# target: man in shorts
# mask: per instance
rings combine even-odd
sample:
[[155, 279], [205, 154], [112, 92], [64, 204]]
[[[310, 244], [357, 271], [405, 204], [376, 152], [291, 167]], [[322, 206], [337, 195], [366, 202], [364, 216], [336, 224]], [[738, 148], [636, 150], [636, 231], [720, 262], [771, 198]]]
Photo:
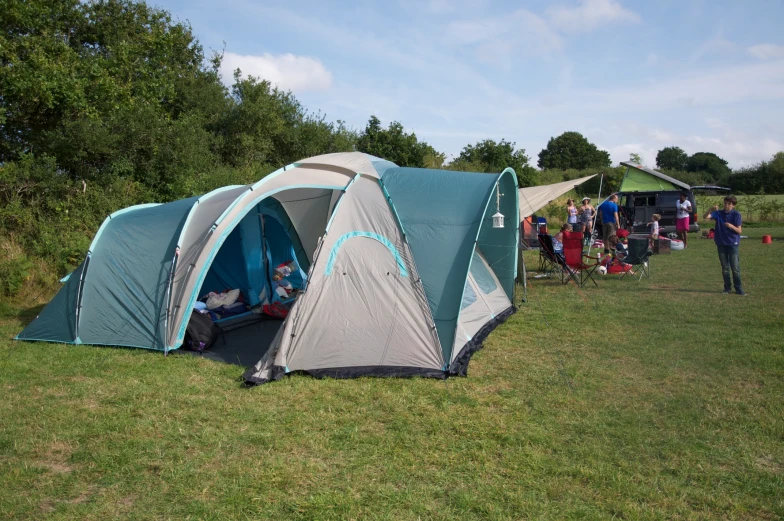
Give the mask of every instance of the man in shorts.
[[688, 194], [681, 191], [679, 199], [676, 203], [676, 232], [679, 238], [683, 243], [685, 249], [687, 246], [687, 236], [689, 229], [689, 217], [693, 207], [688, 199]]
[[602, 219], [602, 234], [604, 245], [604, 253], [609, 254], [610, 253], [608, 241], [610, 236], [616, 235], [617, 232], [620, 227], [617, 202], [618, 198], [617, 194], [613, 194], [610, 198], [599, 206], [598, 211], [600, 212]]

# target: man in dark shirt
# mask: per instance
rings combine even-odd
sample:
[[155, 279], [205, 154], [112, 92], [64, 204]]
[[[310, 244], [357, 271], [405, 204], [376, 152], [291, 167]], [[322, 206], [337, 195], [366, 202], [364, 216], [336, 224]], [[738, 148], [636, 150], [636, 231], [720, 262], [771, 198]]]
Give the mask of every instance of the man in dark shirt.
[[[737, 201], [734, 196], [726, 196], [724, 200], [724, 210], [719, 210], [718, 206], [713, 206], [709, 212], [705, 214], [705, 218], [716, 221], [714, 240], [717, 246], [724, 282], [724, 294], [730, 294], [733, 284], [738, 295], [745, 296], [740, 277], [738, 249], [742, 230], [742, 216], [735, 208]], [[732, 273], [732, 282], [730, 277]]]

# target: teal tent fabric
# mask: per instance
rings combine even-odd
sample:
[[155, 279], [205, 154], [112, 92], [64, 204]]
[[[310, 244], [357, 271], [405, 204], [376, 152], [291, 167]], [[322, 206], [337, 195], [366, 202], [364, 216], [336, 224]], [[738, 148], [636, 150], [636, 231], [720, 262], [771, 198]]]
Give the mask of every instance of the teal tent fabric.
[[197, 198], [196, 197], [127, 212], [112, 217], [106, 225], [95, 245], [87, 268], [81, 302], [82, 308], [79, 326], [79, 336], [82, 342], [91, 344], [131, 346], [163, 350], [169, 274], [178, 238], [185, 219]]
[[518, 191], [516, 175], [510, 170], [506, 170], [499, 179], [499, 190], [502, 195], [500, 199], [500, 213], [505, 216], [505, 226], [501, 228], [493, 228], [492, 216], [497, 211], [495, 194], [491, 194], [486, 215], [482, 223], [477, 244], [502, 286], [509, 300], [514, 302], [514, 291], [517, 263], [517, 242], [519, 235], [519, 219], [515, 217], [519, 214], [517, 195]]
[[[262, 260], [262, 237], [261, 218], [258, 207], [248, 213], [234, 231], [241, 234], [241, 250], [236, 254], [242, 258], [243, 264], [239, 269], [244, 272], [247, 283], [247, 291], [248, 303], [253, 307], [261, 302], [261, 295], [268, 295], [268, 281]], [[225, 242], [219, 254], [226, 248]]]
[[306, 273], [310, 266], [310, 262], [309, 257], [300, 240], [297, 232], [292, 222], [284, 208], [273, 196], [261, 202], [259, 206], [261, 214], [272, 216], [282, 227], [293, 249], [294, 255], [291, 260], [296, 260], [299, 267]]
[[[275, 218], [267, 215], [265, 218], [264, 237], [266, 242], [266, 249], [268, 257], [269, 275], [271, 281], [275, 272], [275, 268], [282, 264], [294, 261], [299, 268], [300, 264], [295, 253], [291, 238], [286, 231], [281, 223]], [[302, 288], [304, 284], [306, 277], [301, 268], [292, 272], [286, 279], [296, 288]], [[273, 290], [272, 298], [276, 297]]]
[[492, 194], [499, 174], [470, 173], [410, 168], [393, 168], [385, 171], [382, 180], [405, 230], [437, 329], [445, 360], [450, 360], [456, 326], [463, 297], [463, 292], [476, 238], [478, 234], [487, 202]]
[[[243, 228], [239, 225], [229, 235], [221, 248], [218, 252], [206, 276], [198, 295], [199, 299], [210, 292], [218, 293], [231, 289], [239, 288], [244, 296], [252, 299], [252, 295], [258, 295], [259, 286], [255, 287], [249, 280], [246, 262], [246, 254], [243, 243]], [[259, 233], [257, 226], [255, 233]], [[254, 213], [253, 217], [258, 218]]]
[[81, 275], [86, 262], [83, 262], [69, 277], [65, 284], [55, 296], [44, 308], [40, 313], [16, 338], [20, 340], [32, 340], [69, 343], [74, 343], [76, 339], [76, 305]]

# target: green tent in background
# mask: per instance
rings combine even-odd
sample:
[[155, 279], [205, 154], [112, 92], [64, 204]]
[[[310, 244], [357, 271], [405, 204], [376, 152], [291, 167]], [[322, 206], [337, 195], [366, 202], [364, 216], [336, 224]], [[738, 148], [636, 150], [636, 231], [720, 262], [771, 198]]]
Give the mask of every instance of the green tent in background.
[[621, 162], [620, 164], [627, 167], [619, 192], [632, 192], [655, 191], [690, 189], [690, 186], [660, 172], [638, 164], [627, 162]]

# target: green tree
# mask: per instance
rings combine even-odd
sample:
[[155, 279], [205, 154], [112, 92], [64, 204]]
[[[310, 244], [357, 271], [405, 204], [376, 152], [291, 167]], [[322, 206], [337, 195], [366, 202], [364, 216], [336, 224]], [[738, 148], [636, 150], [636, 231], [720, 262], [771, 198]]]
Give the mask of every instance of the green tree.
[[639, 154], [635, 153], [630, 153], [630, 156], [629, 161], [636, 164], [640, 165], [644, 164], [642, 158]]
[[703, 152], [698, 152], [688, 158], [685, 170], [689, 172], [703, 172], [705, 181], [714, 181], [730, 173], [727, 161], [713, 153]]
[[689, 158], [688, 154], [680, 148], [676, 146], [670, 146], [658, 151], [656, 158], [656, 164], [658, 168], [669, 170], [682, 171], [686, 169], [686, 164]]
[[525, 153], [524, 149], [515, 150], [515, 142], [509, 142], [504, 139], [497, 143], [493, 140], [488, 139], [472, 145], [465, 146], [458, 157], [450, 164], [449, 168], [455, 170], [498, 173], [509, 167], [514, 169], [520, 186], [533, 186], [536, 182], [538, 173], [529, 163], [530, 159]]
[[406, 133], [402, 124], [393, 120], [387, 129], [383, 128], [379, 119], [374, 114], [369, 120], [366, 127], [358, 137], [356, 150], [386, 159], [401, 166], [425, 168], [443, 164], [445, 155], [437, 151], [431, 146], [425, 142], [419, 141], [414, 133]]
[[107, 183], [116, 176], [132, 177], [159, 189], [165, 197], [174, 197], [177, 181], [212, 163], [212, 135], [204, 127], [202, 116], [185, 111], [189, 102], [180, 99], [190, 82], [200, 87], [211, 85], [213, 94], [222, 97], [216, 71], [204, 67], [203, 51], [187, 25], [173, 23], [168, 13], [139, 2], [124, 0], [104, 0], [86, 3], [48, 0], [6, 0], [0, 14], [3, 30], [0, 34], [0, 103], [4, 120], [0, 128], [0, 161], [10, 161], [29, 153], [53, 156], [64, 177]]
[[599, 149], [578, 132], [570, 131], [548, 141], [547, 147], [540, 152], [537, 165], [542, 169], [583, 169], [599, 167], [609, 167], [611, 163], [609, 152]]

